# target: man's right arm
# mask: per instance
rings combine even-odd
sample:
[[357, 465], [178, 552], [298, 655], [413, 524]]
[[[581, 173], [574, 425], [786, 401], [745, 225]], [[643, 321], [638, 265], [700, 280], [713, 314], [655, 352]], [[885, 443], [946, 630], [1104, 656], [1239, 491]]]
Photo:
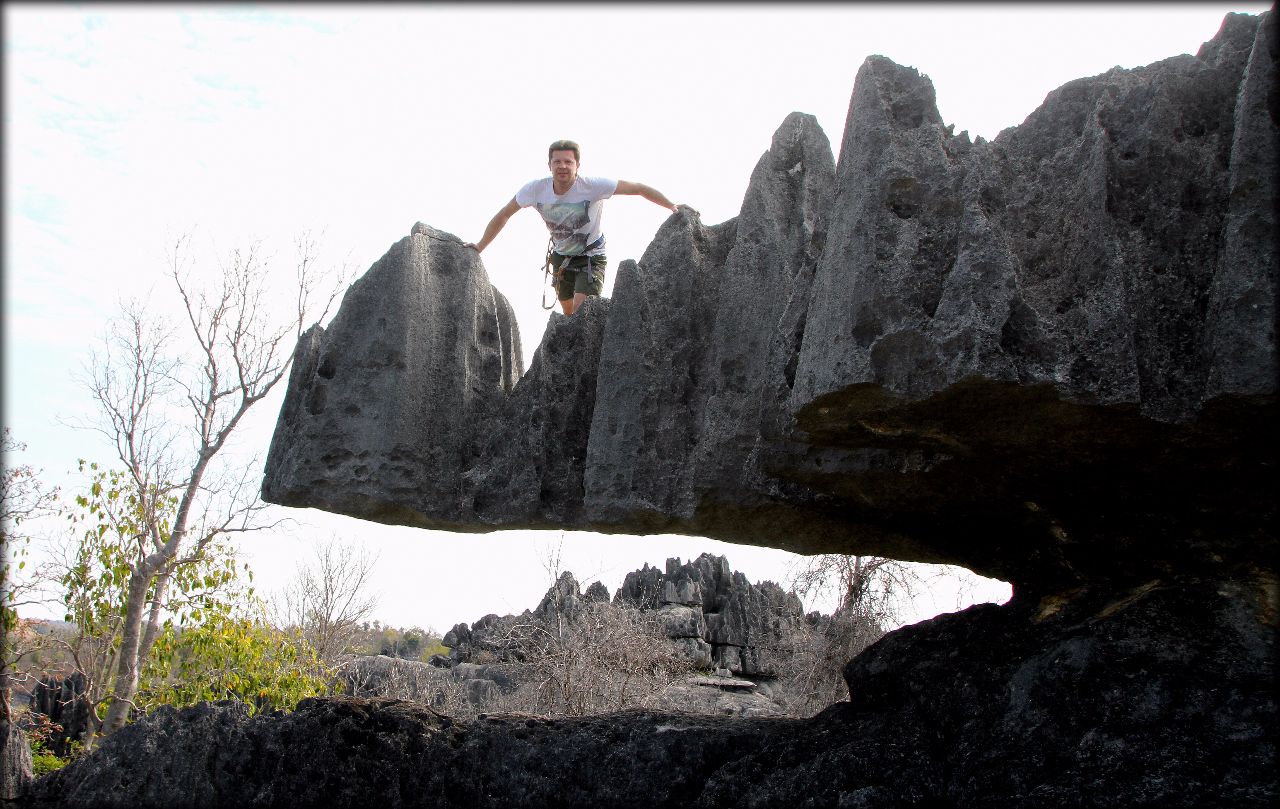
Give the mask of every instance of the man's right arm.
[[489, 222], [480, 241], [476, 243], [465, 243], [465, 246], [474, 249], [479, 253], [483, 251], [496, 237], [503, 228], [510, 217], [521, 208], [513, 197]]

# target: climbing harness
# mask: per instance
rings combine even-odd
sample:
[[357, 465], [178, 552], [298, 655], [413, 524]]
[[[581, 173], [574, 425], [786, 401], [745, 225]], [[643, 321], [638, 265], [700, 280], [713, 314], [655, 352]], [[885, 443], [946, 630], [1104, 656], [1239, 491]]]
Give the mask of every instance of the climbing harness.
[[[557, 288], [561, 273], [560, 267], [552, 274], [553, 241], [549, 237], [546, 255], [543, 266], [544, 274], [544, 285], [542, 293], [542, 308], [547, 311], [554, 307], [557, 294]], [[551, 302], [548, 303], [546, 293], [549, 287], [553, 293]]]
[[[544, 271], [544, 285], [542, 295], [542, 308], [547, 311], [553, 308], [558, 297], [558, 286], [564, 270], [568, 268], [574, 256], [564, 256], [560, 264], [553, 269], [554, 244], [552, 238], [549, 238], [546, 255], [542, 267]], [[594, 256], [584, 255], [587, 261], [585, 271], [590, 275], [594, 265]], [[594, 249], [603, 243], [603, 236], [590, 245], [586, 249]], [[553, 294], [551, 303], [548, 303], [546, 293], [549, 287]]]

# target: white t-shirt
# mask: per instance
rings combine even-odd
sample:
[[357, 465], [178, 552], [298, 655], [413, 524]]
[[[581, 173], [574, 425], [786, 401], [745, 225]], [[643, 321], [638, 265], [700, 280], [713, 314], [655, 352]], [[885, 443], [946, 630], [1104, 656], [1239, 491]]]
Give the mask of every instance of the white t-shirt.
[[515, 201], [522, 208], [534, 206], [541, 215], [551, 235], [554, 251], [562, 255], [600, 255], [606, 253], [601, 228], [603, 201], [614, 195], [618, 181], [606, 178], [578, 176], [569, 191], [561, 196], [554, 193], [552, 177], [535, 180], [522, 187], [515, 195]]

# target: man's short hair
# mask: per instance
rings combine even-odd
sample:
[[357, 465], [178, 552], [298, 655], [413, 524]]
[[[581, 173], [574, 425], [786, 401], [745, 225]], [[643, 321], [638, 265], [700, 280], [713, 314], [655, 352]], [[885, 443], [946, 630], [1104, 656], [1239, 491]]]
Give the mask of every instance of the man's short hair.
[[557, 151], [568, 150], [573, 152], [576, 162], [580, 163], [580, 148], [578, 144], [571, 140], [563, 139], [553, 142], [548, 149], [548, 160], [552, 160], [552, 152]]

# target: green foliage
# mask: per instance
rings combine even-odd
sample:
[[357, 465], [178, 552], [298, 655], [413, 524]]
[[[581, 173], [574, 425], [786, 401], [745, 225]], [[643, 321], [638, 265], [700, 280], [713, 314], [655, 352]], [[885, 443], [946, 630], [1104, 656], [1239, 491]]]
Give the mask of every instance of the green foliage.
[[10, 655], [10, 640], [18, 633], [19, 619], [16, 606], [18, 592], [12, 581], [14, 573], [26, 567], [26, 558], [30, 541], [29, 537], [14, 538], [16, 543], [0, 529], [0, 638], [3, 638], [3, 661], [8, 662]]
[[[140, 662], [142, 681], [154, 687], [152, 692], [133, 701], [140, 708], [159, 703], [186, 704], [204, 698], [222, 699], [230, 693], [254, 694], [261, 689], [286, 701], [300, 686], [270, 682], [270, 678], [239, 678], [211, 673], [254, 658], [255, 649], [277, 641], [263, 638], [251, 622], [232, 616], [253, 598], [253, 590], [239, 576], [253, 577], [246, 564], [237, 564], [232, 546], [214, 540], [198, 550], [175, 555], [170, 563], [146, 582], [146, 603], [156, 601], [161, 580], [168, 579], [155, 643]], [[76, 508], [66, 516], [80, 540], [73, 544], [62, 578], [67, 620], [77, 626], [79, 667], [89, 681], [90, 698], [102, 717], [124, 631], [130, 586], [145, 558], [169, 541], [178, 499], [157, 487], [143, 492], [128, 473], [102, 469], [95, 463], [80, 462], [80, 470], [90, 472], [89, 486], [74, 500]], [[282, 643], [273, 653], [286, 658], [294, 647]], [[185, 686], [177, 680], [190, 676], [193, 681]], [[195, 696], [218, 691], [217, 697]]]
[[8, 640], [18, 629], [18, 616], [15, 604], [17, 597], [17, 590], [11, 584], [14, 573], [25, 568], [28, 549], [30, 537], [10, 537], [7, 531], [0, 529], [0, 636]]
[[54, 731], [61, 731], [62, 726], [51, 721], [46, 715], [36, 712], [27, 712], [24, 732], [31, 748], [33, 773], [37, 777], [61, 769], [80, 753], [81, 745], [77, 742], [72, 742], [69, 755], [65, 758], [59, 756], [48, 748], [48, 742]]
[[71, 757], [63, 759], [40, 744], [32, 744], [32, 767], [33, 775], [37, 778], [65, 767], [71, 761]]
[[438, 655], [447, 656], [449, 652], [449, 647], [444, 646], [439, 639], [433, 638], [428, 640], [421, 653], [419, 659], [425, 662], [430, 660], [431, 656]]
[[[65, 587], [66, 621], [75, 622], [83, 633], [100, 638], [117, 634], [124, 615], [131, 578], [143, 558], [157, 546], [167, 542], [178, 498], [154, 490], [142, 496], [126, 472], [99, 469], [98, 464], [80, 461], [80, 470], [92, 472], [86, 493], [75, 496], [76, 510], [66, 515], [71, 524], [81, 526], [80, 541], [60, 583]], [[231, 547], [213, 542], [196, 555], [176, 560], [170, 570], [170, 621], [180, 625], [202, 621], [207, 614], [223, 612], [238, 595], [237, 568]], [[148, 600], [155, 599], [155, 579], [149, 583]], [[242, 594], [251, 596], [251, 587]]]
[[61, 580], [67, 611], [64, 620], [75, 623], [83, 635], [105, 639], [113, 638], [116, 644], [130, 578], [137, 555], [142, 553], [148, 540], [144, 527], [140, 525], [142, 505], [132, 488], [125, 485], [124, 472], [100, 470], [96, 464], [87, 464], [82, 459], [79, 470], [89, 469], [92, 473], [88, 489], [74, 498], [76, 509], [66, 515], [72, 526], [82, 525], [79, 542]]
[[184, 706], [203, 700], [238, 699], [249, 704], [252, 712], [275, 709], [293, 709], [301, 699], [326, 693], [328, 679], [314, 649], [296, 633], [275, 629], [262, 620], [240, 615], [211, 615], [203, 624], [180, 630], [170, 625], [160, 637], [143, 676], [137, 702], [145, 710], [160, 704]]

